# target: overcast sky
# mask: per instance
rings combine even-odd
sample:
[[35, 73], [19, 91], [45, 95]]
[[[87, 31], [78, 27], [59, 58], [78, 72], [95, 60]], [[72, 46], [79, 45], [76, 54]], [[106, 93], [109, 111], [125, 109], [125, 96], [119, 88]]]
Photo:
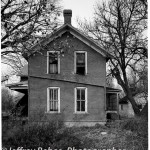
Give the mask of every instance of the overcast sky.
[[[62, 0], [62, 5], [64, 9], [71, 9], [72, 11], [72, 24], [74, 27], [78, 27], [77, 26], [76, 20], [78, 16], [81, 20], [82, 19], [86, 18], [87, 20], [92, 19], [92, 16], [94, 12], [94, 8], [95, 4], [98, 0], [66, 0]], [[103, 1], [101, 0], [99, 0], [99, 1]]]

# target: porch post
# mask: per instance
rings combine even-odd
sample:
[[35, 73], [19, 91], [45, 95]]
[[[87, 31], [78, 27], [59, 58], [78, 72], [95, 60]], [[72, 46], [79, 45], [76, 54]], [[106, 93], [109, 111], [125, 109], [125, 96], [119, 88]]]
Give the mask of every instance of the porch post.
[[116, 93], [117, 95], [117, 113], [119, 116], [119, 101], [118, 96], [119, 98], [118, 93]]

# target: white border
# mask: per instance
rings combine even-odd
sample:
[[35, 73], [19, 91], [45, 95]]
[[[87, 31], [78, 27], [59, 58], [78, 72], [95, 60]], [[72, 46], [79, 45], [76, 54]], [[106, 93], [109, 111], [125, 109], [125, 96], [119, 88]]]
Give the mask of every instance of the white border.
[[[88, 104], [88, 96], [87, 98], [88, 91], [86, 87], [78, 87], [74, 88], [74, 110], [76, 111], [73, 111], [77, 114], [84, 114], [89, 112], [87, 112]], [[76, 109], [76, 105], [77, 93], [77, 89], [85, 89], [85, 111], [84, 112], [80, 111], [77, 111]]]
[[57, 56], [58, 60], [58, 74], [60, 74], [60, 52], [58, 51], [47, 51], [47, 74], [51, 74], [49, 72], [49, 53], [58, 53], [58, 58]]
[[74, 72], [76, 75], [76, 54], [79, 53], [85, 53], [85, 75], [87, 75], [87, 51], [75, 51], [74, 54]]
[[[60, 88], [58, 87], [48, 87], [47, 90], [47, 113], [60, 113]], [[49, 97], [50, 99], [49, 90], [51, 89], [58, 89], [58, 112], [54, 111], [49, 111]]]

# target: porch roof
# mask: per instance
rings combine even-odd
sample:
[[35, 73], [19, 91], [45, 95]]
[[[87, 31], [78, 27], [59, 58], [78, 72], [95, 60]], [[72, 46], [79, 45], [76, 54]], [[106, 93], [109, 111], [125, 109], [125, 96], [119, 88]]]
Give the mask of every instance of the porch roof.
[[109, 87], [106, 87], [106, 93], [118, 93], [122, 91], [122, 90]]
[[13, 90], [23, 93], [27, 93], [28, 89], [28, 81], [23, 81], [19, 82], [10, 84], [7, 84], [6, 87], [8, 87], [12, 90]]

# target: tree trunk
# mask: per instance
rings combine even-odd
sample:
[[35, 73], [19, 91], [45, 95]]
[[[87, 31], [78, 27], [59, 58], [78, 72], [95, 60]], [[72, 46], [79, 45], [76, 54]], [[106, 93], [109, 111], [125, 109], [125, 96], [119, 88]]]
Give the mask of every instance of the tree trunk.
[[148, 101], [140, 113], [140, 115], [143, 119], [144, 118], [148, 120]]
[[134, 99], [131, 95], [127, 95], [128, 99], [132, 105], [132, 107], [134, 111], [135, 115], [139, 116], [140, 115], [140, 111], [137, 104], [136, 103]]

